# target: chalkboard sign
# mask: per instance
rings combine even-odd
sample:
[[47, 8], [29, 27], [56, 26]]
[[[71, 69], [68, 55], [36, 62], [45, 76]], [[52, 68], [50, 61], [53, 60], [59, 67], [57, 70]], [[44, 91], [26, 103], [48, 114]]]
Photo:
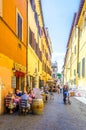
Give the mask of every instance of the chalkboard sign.
[[11, 79], [12, 88], [16, 88], [16, 76], [12, 76]]

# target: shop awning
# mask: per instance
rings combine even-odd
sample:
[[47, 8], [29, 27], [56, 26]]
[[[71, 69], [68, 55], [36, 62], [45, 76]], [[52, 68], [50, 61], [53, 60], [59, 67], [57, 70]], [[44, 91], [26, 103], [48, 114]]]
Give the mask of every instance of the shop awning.
[[15, 76], [18, 77], [24, 77], [25, 75], [26, 74], [20, 71], [17, 71], [16, 69]]

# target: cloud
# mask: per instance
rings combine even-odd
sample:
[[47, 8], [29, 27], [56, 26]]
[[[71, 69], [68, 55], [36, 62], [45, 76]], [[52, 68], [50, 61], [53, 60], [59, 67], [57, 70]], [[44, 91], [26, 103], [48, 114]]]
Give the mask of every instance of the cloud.
[[63, 61], [65, 56], [65, 53], [61, 53], [53, 52], [52, 55], [52, 61], [57, 61], [60, 62], [58, 61]]
[[54, 57], [61, 56], [65, 56], [65, 53], [61, 53], [53, 52], [52, 55]]

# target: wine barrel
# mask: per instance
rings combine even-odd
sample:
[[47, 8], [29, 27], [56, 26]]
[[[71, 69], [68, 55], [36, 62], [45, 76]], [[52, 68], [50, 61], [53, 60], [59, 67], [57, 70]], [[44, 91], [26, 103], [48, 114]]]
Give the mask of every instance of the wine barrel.
[[39, 115], [40, 113], [41, 115], [44, 109], [44, 104], [42, 99], [33, 99], [32, 106], [32, 110], [33, 114], [38, 114]]
[[74, 92], [70, 92], [70, 95], [71, 97], [76, 95], [75, 94]]

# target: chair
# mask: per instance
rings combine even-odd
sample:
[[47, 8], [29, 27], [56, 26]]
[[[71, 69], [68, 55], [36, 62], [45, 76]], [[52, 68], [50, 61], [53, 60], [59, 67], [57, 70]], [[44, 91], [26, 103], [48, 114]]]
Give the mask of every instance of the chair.
[[12, 98], [10, 97], [12, 96], [9, 96], [5, 97], [5, 98], [4, 102], [6, 113], [13, 113], [16, 106], [13, 102]]
[[27, 114], [29, 112], [30, 108], [30, 103], [29, 105], [28, 100], [22, 99], [21, 99], [20, 103], [19, 114], [24, 113], [22, 114]]

